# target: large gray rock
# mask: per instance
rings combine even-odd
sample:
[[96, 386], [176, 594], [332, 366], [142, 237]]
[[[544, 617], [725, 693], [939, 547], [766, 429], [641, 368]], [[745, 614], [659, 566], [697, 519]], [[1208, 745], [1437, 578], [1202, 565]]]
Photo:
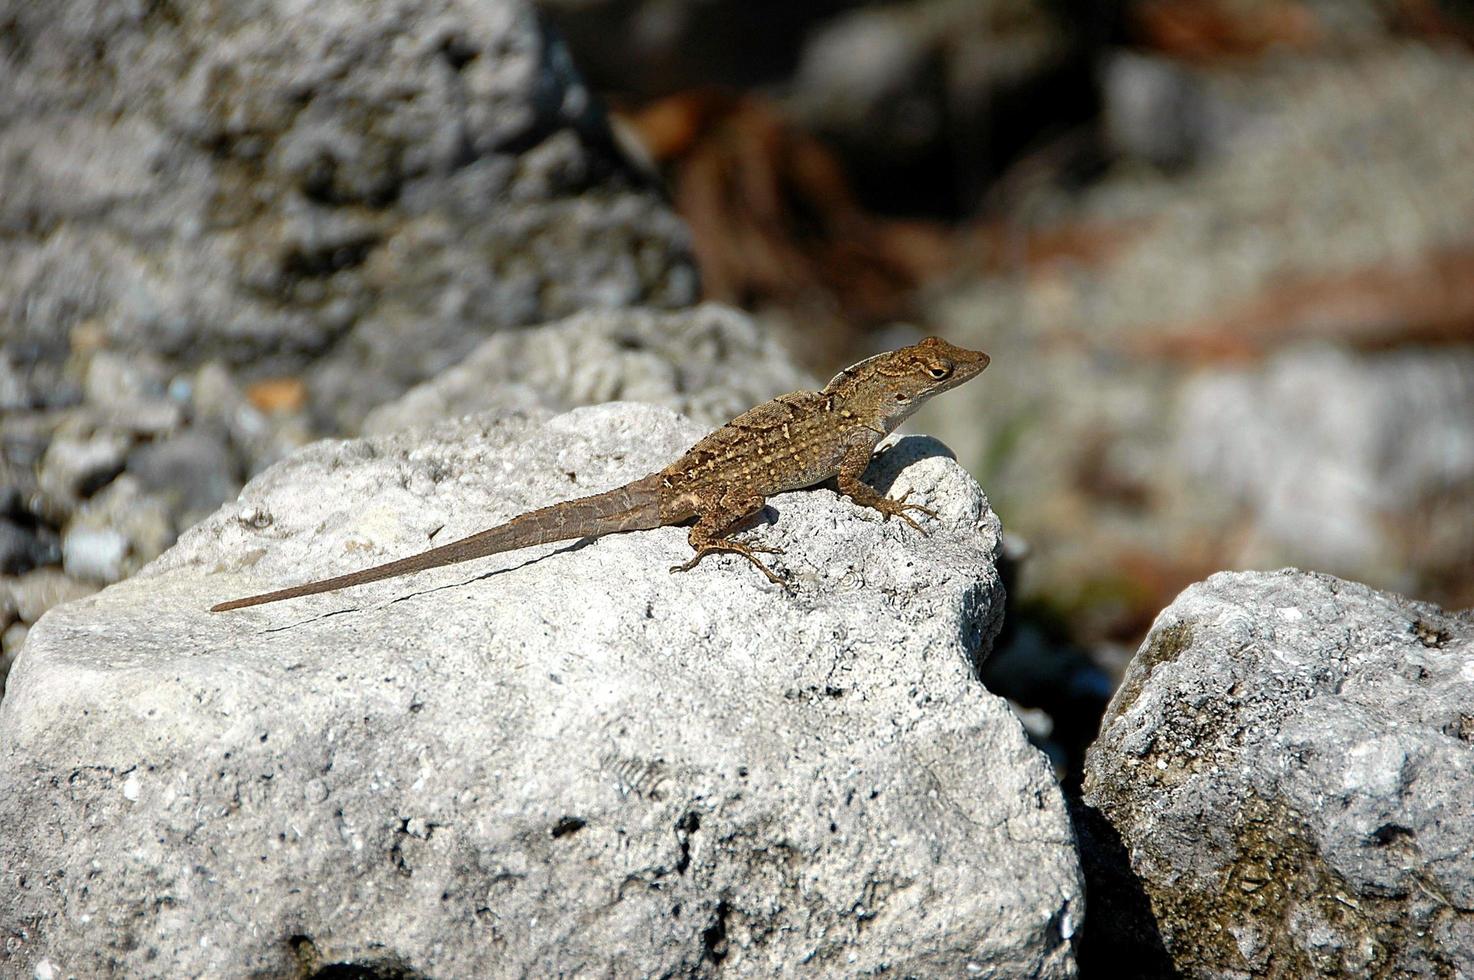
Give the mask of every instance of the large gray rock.
[[567, 315], [583, 308], [630, 304], [683, 305], [695, 298], [695, 280], [681, 223], [651, 188], [640, 187], [615, 150], [602, 116], [559, 44], [520, 0], [425, 0], [410, 5], [338, 0], [306, 4], [277, 0], [124, 6], [99, 0], [0, 0], [7, 43], [0, 51], [0, 324], [18, 362], [63, 362], [75, 327], [98, 329], [113, 347], [152, 351], [192, 365], [214, 357], [268, 374], [314, 369], [312, 392], [320, 412], [350, 426], [369, 408], [457, 360], [489, 331]]
[[[1274, 573], [1222, 573], [1186, 590], [1161, 616], [1126, 674], [1088, 758], [1084, 797], [1119, 834], [1177, 968], [1192, 976], [1461, 976], [1474, 971], [1474, 860], [1468, 843], [1474, 807], [1474, 619], [1328, 576], [1287, 570]], [[1114, 912], [1092, 906], [1092, 919]]]
[[403, 975], [770, 975], [802, 964], [810, 972], [1063, 977], [1071, 974], [1082, 890], [1060, 791], [1003, 701], [982, 689], [974, 672], [998, 628], [1003, 601], [994, 566], [1000, 528], [979, 488], [933, 440], [905, 439], [873, 466], [873, 478], [939, 510], [929, 537], [875, 518], [824, 490], [776, 497], [777, 522], [755, 533], [788, 551], [774, 562], [796, 582], [792, 593], [772, 585], [739, 558], [711, 558], [687, 574], [666, 571], [689, 554], [683, 529], [669, 528], [516, 552], [340, 593], [224, 615], [204, 611], [213, 601], [372, 563], [482, 528], [534, 506], [619, 484], [665, 464], [703, 431], [660, 408], [616, 404], [549, 417], [477, 417], [393, 436], [312, 446], [274, 467], [142, 573], [95, 596], [52, 610], [30, 633], [0, 711], [0, 921], [7, 971], [54, 975], [278, 975], [345, 964]]
[[481, 411], [540, 408], [559, 410], [617, 400], [663, 405], [713, 429], [755, 405], [785, 392], [814, 387], [814, 380], [799, 369], [770, 332], [743, 312], [717, 304], [705, 304], [687, 310], [668, 312], [645, 309], [588, 311], [532, 331], [507, 331], [491, 337], [463, 361], [369, 414], [364, 423], [364, 432], [382, 433]]

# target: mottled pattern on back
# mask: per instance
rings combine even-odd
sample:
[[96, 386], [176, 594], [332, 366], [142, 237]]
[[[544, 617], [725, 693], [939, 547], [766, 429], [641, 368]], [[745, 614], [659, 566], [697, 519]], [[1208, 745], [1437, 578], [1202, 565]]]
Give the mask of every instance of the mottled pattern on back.
[[881, 433], [868, 429], [842, 409], [834, 409], [833, 399], [817, 392], [794, 392], [755, 407], [704, 438], [662, 473], [672, 490], [693, 492], [737, 486], [764, 496], [807, 487], [834, 476], [851, 441], [848, 434], [879, 440]]

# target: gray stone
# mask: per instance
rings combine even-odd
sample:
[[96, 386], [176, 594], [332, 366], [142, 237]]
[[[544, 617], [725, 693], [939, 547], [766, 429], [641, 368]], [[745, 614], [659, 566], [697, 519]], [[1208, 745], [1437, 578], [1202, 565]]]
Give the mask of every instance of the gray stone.
[[[1325, 347], [1286, 351], [1258, 369], [1203, 373], [1186, 385], [1178, 413], [1175, 453], [1195, 483], [1194, 492], [1218, 498], [1249, 517], [1254, 534], [1240, 546], [1243, 563], [1262, 564], [1294, 556], [1316, 566], [1361, 573], [1384, 567], [1442, 569], [1467, 580], [1474, 575], [1474, 390], [1474, 352], [1417, 350], [1361, 355]], [[1407, 571], [1401, 586], [1416, 584]]]
[[123, 470], [132, 439], [127, 434], [107, 430], [85, 435], [59, 435], [48, 444], [41, 466], [39, 483], [42, 490], [62, 500], [74, 503], [97, 492]]
[[219, 359], [269, 376], [314, 372], [311, 388], [319, 411], [344, 423], [462, 357], [486, 334], [595, 307], [640, 302], [676, 307], [693, 301], [697, 287], [682, 225], [653, 189], [640, 185], [614, 147], [600, 110], [529, 3], [433, 0], [395, 6], [361, 0], [206, 2], [161, 7], [69, 0], [39, 6], [24, 0], [0, 0], [8, 45], [0, 56], [0, 232], [0, 330], [50, 371], [70, 356], [69, 334], [83, 324], [116, 350], [152, 353], [183, 366]]
[[1230, 102], [1217, 95], [1192, 67], [1177, 59], [1119, 50], [1106, 59], [1101, 70], [1104, 134], [1115, 152], [1166, 168], [1184, 167], [1218, 155], [1229, 146], [1237, 116]]
[[112, 528], [81, 526], [69, 530], [63, 538], [63, 567], [67, 575], [79, 579], [103, 583], [115, 582], [124, 577], [124, 563], [129, 551], [129, 542], [124, 534]]
[[25, 378], [12, 362], [6, 351], [0, 351], [0, 410], [13, 411], [30, 408], [35, 400]]
[[234, 975], [334, 968], [432, 975], [769, 975], [802, 966], [815, 974], [1071, 976], [1081, 889], [1061, 793], [1003, 701], [984, 691], [974, 673], [999, 625], [998, 524], [977, 485], [930, 439], [905, 439], [873, 466], [873, 479], [939, 510], [929, 537], [875, 518], [825, 490], [775, 497], [776, 523], [754, 533], [788, 550], [774, 562], [796, 581], [792, 593], [771, 585], [741, 558], [713, 557], [687, 574], [666, 571], [690, 554], [680, 527], [521, 551], [301, 601], [212, 616], [213, 601], [357, 567], [471, 532], [535, 506], [623, 483], [663, 465], [705, 430], [659, 408], [613, 404], [550, 417], [478, 417], [386, 437], [311, 445], [250, 482], [238, 501], [187, 533], [162, 560], [95, 597], [56, 609], [31, 631], [0, 710], [1, 931], [21, 972]]
[[102, 409], [130, 406], [139, 402], [164, 399], [166, 392], [166, 371], [156, 358], [146, 353], [129, 354], [108, 350], [99, 350], [93, 353], [87, 365], [83, 393], [87, 402]]
[[776, 394], [814, 386], [814, 380], [799, 369], [768, 331], [742, 312], [718, 304], [706, 304], [676, 313], [639, 309], [586, 312], [534, 330], [503, 333], [489, 339], [462, 362], [367, 416], [365, 432], [385, 432], [485, 410], [543, 408], [558, 410], [616, 400], [664, 405], [713, 429]]
[[57, 605], [87, 596], [96, 591], [96, 586], [74, 580], [55, 569], [47, 568], [35, 570], [13, 578], [0, 577], [0, 590], [8, 599], [7, 605], [12, 607], [20, 621], [33, 624], [47, 611]]
[[174, 542], [178, 531], [170, 501], [162, 495], [146, 491], [134, 475], [124, 474], [83, 507], [64, 530], [62, 540], [63, 566], [68, 575], [85, 580], [106, 583], [118, 581], [158, 556]]
[[0, 699], [3, 699], [8, 676], [24, 644], [30, 628], [24, 623], [14, 622], [0, 630]]
[[[1324, 575], [1286, 570], [1274, 573], [1222, 573], [1188, 589], [1159, 617], [1111, 704], [1087, 763], [1084, 799], [1114, 827], [1155, 913], [1161, 938], [1178, 969], [1191, 976], [1459, 976], [1474, 970], [1474, 861], [1468, 842], [1474, 802], [1474, 618]], [[1092, 905], [1091, 916], [1114, 913]]]
[[18, 575], [40, 565], [54, 563], [59, 559], [58, 545], [55, 534], [45, 527], [26, 526], [4, 517], [0, 517], [0, 575]]
[[223, 442], [200, 426], [163, 441], [149, 443], [135, 449], [128, 459], [128, 473], [137, 479], [143, 490], [163, 497], [168, 501], [172, 521], [178, 526], [192, 525], [239, 491], [238, 464]]
[[231, 371], [220, 362], [211, 362], [203, 366], [183, 382], [188, 387], [194, 426], [226, 432], [232, 446], [244, 456], [246, 473], [256, 473], [312, 440], [306, 421], [300, 414], [285, 417], [269, 417], [250, 402]]
[[918, 200], [930, 206], [958, 209], [974, 205], [988, 178], [1003, 170], [1017, 153], [1022, 132], [1045, 125], [1046, 114], [1038, 113], [1039, 93], [1046, 90], [1053, 113], [1080, 111], [1093, 96], [1088, 75], [1079, 70], [1072, 33], [1061, 24], [1051, 3], [1032, 0], [913, 0], [907, 3], [861, 4], [808, 33], [785, 107], [806, 129], [820, 134], [845, 157], [845, 172], [864, 190], [869, 186], [883, 207]]

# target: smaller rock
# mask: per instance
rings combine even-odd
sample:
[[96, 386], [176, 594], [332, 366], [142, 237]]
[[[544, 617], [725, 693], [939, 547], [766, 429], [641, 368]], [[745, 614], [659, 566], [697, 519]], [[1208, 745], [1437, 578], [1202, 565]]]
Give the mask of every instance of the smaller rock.
[[59, 560], [60, 554], [55, 534], [43, 526], [29, 526], [11, 519], [0, 517], [0, 575], [18, 575], [40, 565], [53, 564]]
[[89, 405], [102, 410], [110, 427], [142, 433], [159, 433], [178, 428], [183, 423], [183, 414], [179, 405], [168, 397], [165, 370], [155, 361], [142, 355], [125, 355], [114, 351], [100, 350], [95, 353], [89, 362], [84, 386], [84, 394]]
[[63, 565], [67, 574], [74, 577], [104, 583], [109, 583], [123, 579], [124, 562], [129, 550], [127, 537], [115, 529], [81, 527], [67, 531], [63, 541]]
[[220, 438], [205, 429], [197, 427], [160, 442], [148, 443], [137, 447], [128, 458], [127, 472], [137, 479], [144, 490], [159, 495], [170, 502], [173, 524], [184, 526], [195, 523], [238, 492], [240, 485], [237, 463]]
[[88, 363], [83, 389], [86, 400], [90, 403], [107, 408], [130, 405], [141, 401], [158, 400], [166, 397], [166, 372], [155, 360], [142, 355], [128, 354], [107, 350], [96, 351]]
[[[1180, 972], [1191, 977], [1467, 975], [1474, 964], [1474, 863], [1468, 845], [1468, 815], [1474, 811], [1474, 613], [1455, 613], [1322, 574], [1288, 569], [1272, 573], [1219, 573], [1185, 591], [1160, 615], [1112, 701], [1087, 761], [1083, 800], [1115, 829], [1141, 891], [1149, 898], [1161, 941]], [[1091, 911], [1119, 937], [1126, 933], [1118, 908], [1108, 903]]]
[[68, 574], [88, 580], [109, 583], [126, 577], [167, 549], [178, 535], [168, 502], [164, 496], [147, 492], [136, 477], [126, 473], [90, 502], [66, 529], [63, 538], [63, 564]]
[[29, 625], [17, 622], [4, 629], [0, 634], [0, 698], [3, 698], [6, 679], [21, 650], [29, 631]]
[[0, 351], [0, 411], [16, 411], [31, 407], [34, 400], [25, 378], [11, 362], [9, 357]]
[[[257, 472], [313, 439], [304, 415], [270, 419], [250, 401], [229, 370], [219, 362], [211, 362], [202, 366], [194, 375], [181, 383], [180, 387], [189, 393], [192, 403], [193, 421], [196, 428], [212, 427], [227, 434], [231, 445], [245, 456], [244, 470], [251, 473]], [[243, 467], [236, 465], [230, 472], [236, 472]]]
[[114, 432], [100, 432], [90, 436], [57, 435], [47, 449], [41, 464], [40, 486], [43, 491], [61, 498], [76, 501], [92, 496], [122, 471], [132, 441], [128, 436]]
[[0, 578], [0, 606], [8, 604], [21, 622], [29, 624], [35, 622], [49, 609], [59, 604], [84, 597], [97, 591], [96, 587], [71, 578], [53, 568], [42, 568], [14, 578]]
[[1176, 60], [1119, 51], [1106, 60], [1102, 80], [1105, 132], [1114, 151], [1165, 169], [1185, 168], [1227, 147], [1236, 124], [1237, 112], [1192, 69]]

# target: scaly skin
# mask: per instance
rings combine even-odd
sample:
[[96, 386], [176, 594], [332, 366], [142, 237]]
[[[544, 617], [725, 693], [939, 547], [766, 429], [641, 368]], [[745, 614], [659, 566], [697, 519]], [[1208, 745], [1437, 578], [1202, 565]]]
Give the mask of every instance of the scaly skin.
[[533, 510], [501, 525], [421, 553], [356, 572], [218, 604], [216, 612], [326, 592], [535, 545], [696, 521], [687, 537], [695, 556], [671, 571], [690, 570], [710, 553], [727, 552], [743, 555], [776, 584], [787, 583], [756, 556], [777, 551], [733, 538], [775, 494], [810, 487], [836, 476], [840, 492], [858, 504], [901, 519], [921, 531], [911, 512], [936, 516], [925, 507], [887, 498], [860, 480], [876, 444], [929, 398], [972, 379], [990, 363], [987, 354], [960, 348], [934, 337], [917, 344], [871, 357], [840, 372], [821, 391], [788, 393], [750, 410], [707, 436], [665, 469], [614, 490]]

